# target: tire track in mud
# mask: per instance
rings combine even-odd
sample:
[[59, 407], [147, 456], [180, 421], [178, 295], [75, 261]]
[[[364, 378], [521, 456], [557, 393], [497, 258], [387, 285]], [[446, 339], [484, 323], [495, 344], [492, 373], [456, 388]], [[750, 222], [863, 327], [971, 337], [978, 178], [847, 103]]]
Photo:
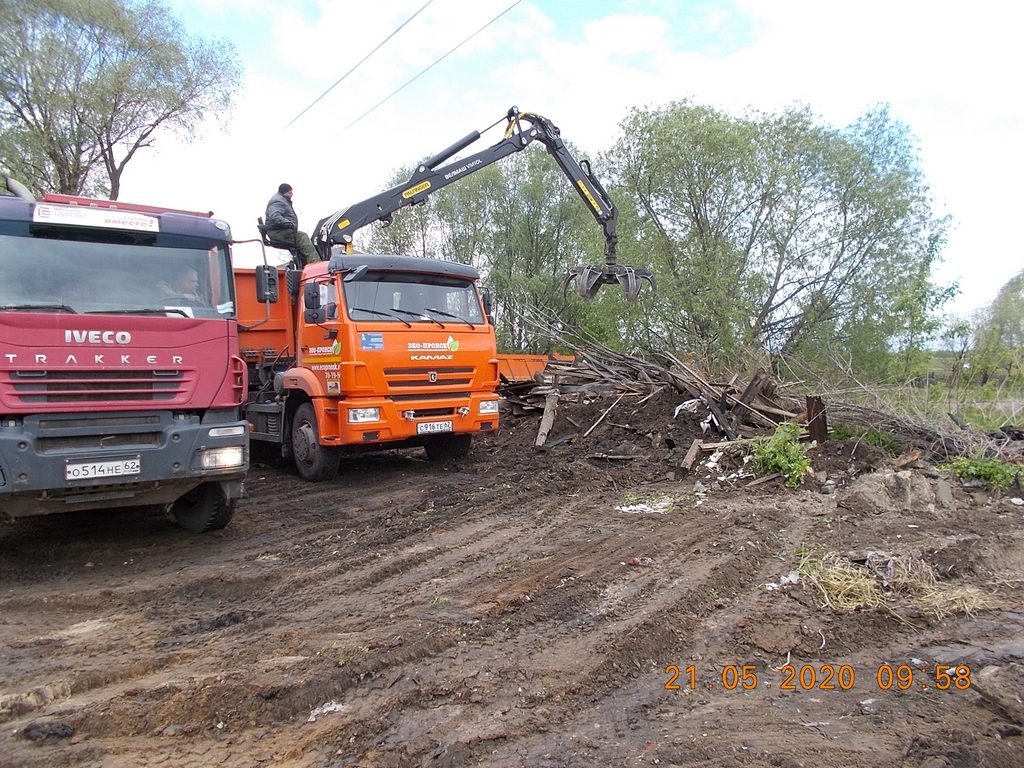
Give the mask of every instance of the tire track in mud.
[[[108, 662], [109, 670], [84, 669], [67, 697], [17, 715], [4, 726], [8, 735], [34, 717], [62, 719], [79, 729], [75, 742], [34, 748], [0, 737], [19, 765], [90, 764], [257, 765], [335, 766], [578, 765], [636, 760], [638, 728], [653, 745], [643, 756], [677, 764], [760, 765], [807, 732], [791, 708], [801, 702], [702, 692], [666, 698], [664, 665], [698, 657], [698, 665], [722, 664], [713, 654], [733, 651], [738, 664], [757, 651], [748, 625], [771, 607], [761, 585], [789, 570], [793, 549], [806, 541], [819, 496], [804, 494], [763, 499], [740, 492], [716, 493], [698, 507], [682, 483], [639, 485], [633, 495], [663, 493], [677, 497], [677, 506], [664, 515], [628, 515], [613, 509], [622, 494], [605, 487], [577, 495], [571, 483], [550, 492], [484, 485], [471, 466], [451, 474], [406, 465], [397, 476], [366, 472], [343, 482], [312, 487], [281, 471], [262, 471], [233, 526], [191, 550], [173, 535], [148, 548], [140, 527], [118, 545], [149, 555], [144, 581], [109, 565], [44, 581], [44, 616], [66, 628], [87, 617], [108, 622], [104, 644], [121, 649], [124, 659], [113, 665], [99, 642], [39, 648], [13, 665], [21, 681], [62, 678], [84, 651]], [[0, 603], [27, 622], [34, 605], [24, 590], [12, 589]], [[818, 707], [821, 717], [846, 718], [852, 699], [837, 697]], [[827, 764], [811, 741], [789, 752], [810, 764]], [[852, 766], [870, 765], [845, 745], [838, 751]], [[46, 618], [31, 626], [33, 637], [45, 635]], [[312, 718], [322, 704], [341, 708]], [[745, 727], [756, 735], [742, 747]]]
[[[388, 739], [396, 750], [409, 755], [410, 743], [455, 739], [449, 746], [457, 751], [466, 748], [457, 735], [466, 732], [493, 732], [493, 740], [507, 740], [510, 733], [533, 730], [538, 722], [532, 708], [542, 706], [544, 722], [556, 724], [578, 712], [580, 704], [613, 692], [622, 680], [631, 679], [633, 664], [640, 659], [649, 664], [651, 654], [663, 653], [666, 645], [684, 646], [690, 640], [675, 628], [665, 632], [679, 615], [693, 616], [695, 599], [727, 566], [712, 561], [694, 567], [689, 549], [706, 535], [706, 517], [691, 525], [686, 539], [669, 539], [674, 556], [658, 562], [665, 575], [632, 579], [609, 602], [607, 588], [617, 583], [609, 578], [599, 590], [597, 574], [607, 572], [609, 559], [615, 562], [636, 543], [636, 538], [618, 541], [612, 536], [566, 562], [582, 585], [591, 579], [589, 590], [564, 590], [565, 580], [540, 592], [529, 603], [515, 603], [515, 634], [501, 634], [501, 622], [478, 625], [468, 643], [476, 649], [464, 659], [446, 658], [443, 663], [433, 665], [437, 678], [432, 679], [420, 668], [417, 687], [446, 691], [446, 698], [459, 700], [468, 695], [483, 701], [494, 693], [483, 678], [519, 681], [520, 667], [529, 667], [533, 680], [542, 679], [549, 668], [559, 676], [561, 688], [554, 702], [542, 692], [526, 692], [525, 707], [496, 730], [493, 724], [495, 713], [486, 709], [478, 715], [469, 715], [456, 706], [449, 721], [432, 723], [433, 733], [416, 737], [406, 728], [400, 738]], [[500, 602], [499, 594], [522, 594], [551, 580], [556, 570], [546, 563], [534, 568], [526, 561], [527, 572], [485, 595], [483, 599]], [[374, 691], [367, 723], [400, 705], [406, 713], [418, 703], [406, 690], [400, 694], [401, 702], [389, 699], [386, 691]], [[443, 683], [444, 678], [459, 676], [452, 670], [468, 666], [468, 678], [478, 684], [470, 695], [464, 685]], [[561, 610], [575, 617], [569, 626], [554, 618]], [[557, 590], [562, 591], [557, 604], [539, 609]], [[631, 606], [619, 616], [616, 604]], [[722, 533], [732, 521], [727, 519], [720, 522]], [[501, 654], [491, 653], [500, 641]], [[475, 726], [467, 730], [467, 719]]]
[[[310, 580], [322, 579], [322, 575], [302, 576], [297, 580], [281, 575], [292, 563], [287, 563], [285, 568], [275, 568], [267, 573], [241, 577], [210, 573], [209, 568], [190, 572], [187, 578], [170, 577], [170, 582], [165, 588], [144, 590], [131, 593], [127, 586], [119, 599], [121, 609], [150, 605], [146, 612], [147, 618], [154, 619], [155, 630], [151, 634], [158, 639], [152, 645], [185, 649], [196, 639], [187, 624], [164, 628], [164, 633], [176, 636], [176, 642], [168, 644], [159, 640], [161, 619], [177, 615], [181, 606], [187, 604], [193, 616], [192, 622], [204, 632], [222, 629], [244, 621], [247, 625], [239, 634], [254, 629], [252, 619], [264, 611], [256, 611], [248, 614], [238, 606], [256, 604], [290, 591], [301, 593]], [[62, 685], [69, 696], [79, 696], [98, 687], [108, 686], [111, 696], [119, 695], [125, 681], [132, 677], [142, 677], [154, 668], [153, 664], [141, 665], [128, 663], [105, 675], [80, 675], [73, 685]], [[313, 523], [305, 523], [297, 535], [301, 541], [322, 532], [338, 530], [338, 519], [323, 521], [321, 513]], [[167, 672], [171, 677], [201, 674], [192, 663], [195, 654], [181, 653], [176, 658], [180, 670]], [[135, 639], [107, 632], [107, 642], [138, 648], [139, 644], [127, 641]], [[93, 595], [86, 598], [68, 596], [67, 601], [91, 602], [93, 609], [108, 599]], [[293, 614], [279, 613], [272, 624], [287, 626], [295, 624]], [[251, 549], [242, 556], [251, 557], [262, 548], [259, 539], [246, 543]], [[315, 496], [333, 498], [338, 494], [334, 489], [324, 489]], [[233, 609], [224, 614], [219, 605], [224, 602], [233, 603]], [[414, 486], [413, 491], [420, 495], [433, 489]], [[116, 615], [108, 615], [108, 631], [116, 622]], [[359, 499], [371, 509], [376, 505], [364, 496]], [[305, 494], [305, 505], [318, 503]], [[286, 497], [292, 492], [286, 489], [276, 495]], [[368, 516], [352, 525], [361, 525], [370, 520]], [[368, 579], [375, 582], [380, 575], [372, 575]], [[145, 681], [135, 680], [137, 684], [145, 687]], [[239, 553], [233, 552], [234, 560], [238, 561]], [[413, 532], [418, 533], [417, 526], [412, 526]], [[394, 539], [389, 533], [384, 539]], [[117, 729], [102, 729], [114, 733]], [[400, 531], [399, 536], [411, 531]], [[304, 485], [300, 489], [304, 491], [309, 487]], [[429, 476], [432, 483], [437, 479]], [[356, 493], [347, 489], [349, 495]], [[238, 621], [230, 619], [241, 616]], [[463, 478], [462, 483], [471, 482]]]

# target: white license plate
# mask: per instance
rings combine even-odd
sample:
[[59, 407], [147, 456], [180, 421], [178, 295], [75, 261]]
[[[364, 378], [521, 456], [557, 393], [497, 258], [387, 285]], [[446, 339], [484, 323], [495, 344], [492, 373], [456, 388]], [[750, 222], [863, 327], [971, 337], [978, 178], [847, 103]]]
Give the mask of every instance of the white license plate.
[[425, 434], [453, 432], [453, 421], [449, 421], [429, 422], [422, 422], [417, 424], [417, 434]]
[[141, 470], [141, 463], [140, 458], [136, 458], [94, 462], [68, 463], [65, 468], [65, 480], [82, 480], [137, 475]]

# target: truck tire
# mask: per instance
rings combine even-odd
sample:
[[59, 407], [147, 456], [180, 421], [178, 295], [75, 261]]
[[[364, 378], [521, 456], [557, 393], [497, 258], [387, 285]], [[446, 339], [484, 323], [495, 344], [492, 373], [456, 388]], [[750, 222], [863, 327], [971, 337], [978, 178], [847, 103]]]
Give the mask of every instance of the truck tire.
[[440, 462], [467, 457], [470, 451], [472, 439], [472, 434], [459, 434], [457, 435], [440, 435], [429, 438], [425, 444], [425, 448], [428, 459], [433, 462]]
[[333, 479], [338, 473], [341, 455], [336, 451], [320, 444], [315, 410], [310, 403], [304, 403], [297, 408], [293, 418], [291, 433], [293, 459], [299, 475], [307, 481], [318, 482]]
[[219, 483], [204, 483], [178, 499], [171, 506], [171, 512], [176, 522], [181, 528], [194, 533], [203, 533], [224, 528], [232, 518], [237, 500], [228, 501]]

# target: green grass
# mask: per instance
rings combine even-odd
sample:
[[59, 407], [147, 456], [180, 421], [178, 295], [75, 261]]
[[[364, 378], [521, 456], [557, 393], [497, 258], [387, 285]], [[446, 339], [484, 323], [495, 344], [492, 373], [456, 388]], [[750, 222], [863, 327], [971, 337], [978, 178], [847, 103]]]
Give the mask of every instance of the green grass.
[[830, 439], [844, 440], [853, 439], [878, 448], [891, 455], [898, 455], [902, 450], [902, 446], [897, 438], [891, 434], [873, 429], [859, 429], [847, 424], [840, 422], [833, 425], [830, 431]]

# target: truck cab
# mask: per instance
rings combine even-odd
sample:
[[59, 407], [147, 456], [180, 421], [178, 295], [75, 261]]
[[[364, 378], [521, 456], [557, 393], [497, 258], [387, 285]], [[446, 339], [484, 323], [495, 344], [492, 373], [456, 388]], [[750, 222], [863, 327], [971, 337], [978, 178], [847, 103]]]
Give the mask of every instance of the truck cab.
[[11, 518], [123, 506], [165, 506], [187, 530], [204, 531], [222, 527], [230, 520], [248, 467], [247, 424], [239, 417], [247, 370], [237, 352], [237, 322], [228, 225], [208, 214], [49, 194], [38, 200], [0, 196], [0, 515]]

